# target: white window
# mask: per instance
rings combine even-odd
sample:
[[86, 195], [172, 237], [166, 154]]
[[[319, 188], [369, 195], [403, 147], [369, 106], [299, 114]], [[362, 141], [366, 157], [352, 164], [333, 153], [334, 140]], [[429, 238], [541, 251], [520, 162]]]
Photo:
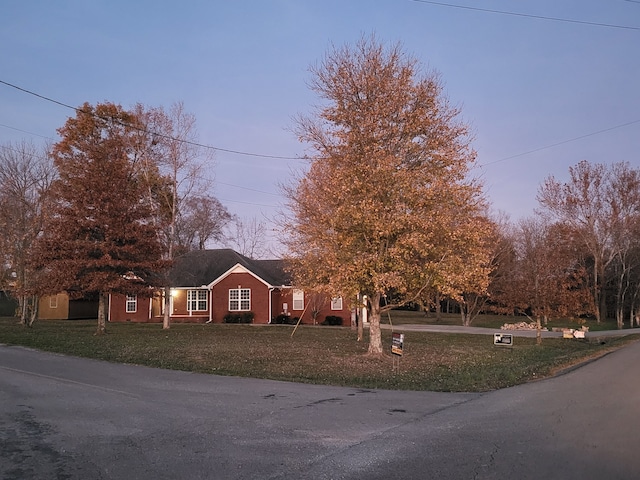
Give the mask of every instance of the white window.
[[135, 313], [137, 310], [137, 296], [135, 295], [127, 295], [126, 298], [126, 313]]
[[208, 311], [207, 290], [187, 290], [187, 311]]
[[58, 300], [57, 295], [53, 295], [55, 296], [50, 296], [50, 300], [49, 305], [50, 308], [57, 308], [58, 306]]
[[331, 310], [342, 310], [343, 308], [343, 306], [342, 297], [336, 297], [331, 299]]
[[239, 289], [229, 289], [229, 311], [249, 311], [251, 308], [251, 290], [249, 289], [237, 288]]
[[293, 292], [293, 310], [304, 310], [304, 290], [294, 289]]

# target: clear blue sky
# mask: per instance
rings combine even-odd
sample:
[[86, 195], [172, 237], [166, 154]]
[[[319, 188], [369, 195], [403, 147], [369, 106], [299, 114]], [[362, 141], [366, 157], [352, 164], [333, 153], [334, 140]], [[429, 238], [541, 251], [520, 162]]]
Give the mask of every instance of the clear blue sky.
[[[462, 108], [463, 116], [473, 127], [480, 174], [493, 207], [516, 219], [533, 214], [537, 189], [549, 174], [564, 181], [569, 167], [584, 159], [601, 163], [625, 161], [640, 167], [640, 0], [451, 0], [450, 4], [519, 14], [509, 15], [408, 0], [251, 0], [243, 1], [59, 0], [55, 1], [3, 0], [0, 4], [0, 80], [70, 105], [111, 101], [128, 107], [136, 103], [167, 107], [179, 100], [197, 117], [200, 142], [219, 148], [268, 155], [295, 157], [306, 153], [291, 131], [294, 115], [309, 113], [317, 99], [307, 86], [309, 66], [321, 58], [331, 44], [341, 46], [373, 32], [382, 42], [402, 42], [405, 50], [418, 58], [425, 68], [440, 71], [449, 99]], [[242, 217], [272, 218], [282, 201], [277, 183], [291, 180], [291, 171], [304, 167], [304, 162], [218, 152], [210, 169], [215, 178], [215, 194], [231, 212]], [[0, 143], [29, 139], [40, 144], [44, 137], [57, 138], [56, 131], [74, 111], [0, 84]]]

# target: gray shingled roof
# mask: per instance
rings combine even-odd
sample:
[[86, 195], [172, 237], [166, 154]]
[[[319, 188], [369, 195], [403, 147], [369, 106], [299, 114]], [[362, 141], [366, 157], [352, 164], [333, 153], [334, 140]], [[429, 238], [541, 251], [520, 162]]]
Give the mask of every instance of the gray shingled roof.
[[284, 271], [284, 260], [254, 260], [240, 254], [231, 249], [213, 249], [209, 250], [198, 250], [190, 252], [176, 259], [170, 274], [170, 283], [176, 287], [198, 287], [209, 284], [237, 264], [242, 265], [267, 283], [272, 286], [291, 285], [289, 275]]

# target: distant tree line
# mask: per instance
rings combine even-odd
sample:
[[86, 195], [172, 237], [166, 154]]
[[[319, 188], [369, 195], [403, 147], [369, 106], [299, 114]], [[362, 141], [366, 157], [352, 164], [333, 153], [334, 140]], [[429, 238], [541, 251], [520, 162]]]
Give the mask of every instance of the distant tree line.
[[569, 169], [569, 180], [563, 183], [550, 176], [540, 187], [538, 195], [539, 209], [533, 217], [513, 224], [504, 224], [500, 230], [499, 257], [488, 291], [492, 308], [509, 312], [528, 312], [535, 317], [546, 319], [551, 317], [588, 316], [600, 321], [615, 318], [620, 329], [626, 321], [629, 326], [640, 324], [640, 169], [623, 162], [606, 165], [583, 161]]

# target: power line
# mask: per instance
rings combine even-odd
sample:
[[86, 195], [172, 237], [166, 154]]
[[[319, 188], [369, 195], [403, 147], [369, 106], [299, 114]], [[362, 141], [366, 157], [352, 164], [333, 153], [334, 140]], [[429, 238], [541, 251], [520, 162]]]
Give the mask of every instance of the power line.
[[[263, 194], [275, 196], [279, 197], [281, 195], [274, 193], [260, 190], [229, 183], [217, 181], [218, 184], [232, 187]], [[41, 135], [21, 129], [0, 123], [0, 127], [3, 127], [31, 135], [37, 136], [45, 139], [54, 141], [53, 138]], [[0, 144], [0, 148], [12, 151], [15, 153], [19, 153], [19, 151], [10, 147]], [[40, 158], [42, 161], [45, 158], [41, 156], [36, 156], [36, 158]]]
[[[475, 168], [481, 168], [513, 159], [572, 142], [621, 128], [635, 124], [640, 123], [640, 119], [611, 127], [586, 134], [576, 137], [551, 144], [523, 152], [486, 163], [475, 165]], [[219, 184], [241, 189], [274, 196], [280, 196], [280, 195], [273, 193], [229, 183], [223, 182], [216, 182]], [[44, 136], [6, 125], [0, 123], [0, 127], [4, 127], [25, 133], [42, 137], [43, 138], [53, 140], [49, 137]], [[6, 146], [0, 145], [1, 148], [17, 152], [18, 151]], [[266, 206], [273, 207], [269, 205], [259, 205], [262, 206]], [[236, 202], [239, 203], [246, 203], [244, 202]]]
[[[551, 144], [482, 164], [476, 165], [476, 168], [481, 168], [558, 146], [624, 127], [638, 123], [640, 123], [640, 119], [576, 137]], [[229, 153], [259, 157], [278, 159], [282, 159], [303, 160], [308, 157], [291, 157], [266, 155], [244, 152], [220, 148], [188, 141], [152, 132], [142, 129], [138, 130], [172, 140], [196, 146]], [[17, 86], [4, 81], [0, 80], [1, 83], [34, 96], [60, 105], [78, 112], [85, 112], [82, 110]], [[272, 193], [228, 183], [218, 182], [223, 185], [275, 196], [280, 195]], [[47, 139], [53, 140], [52, 138], [30, 132], [6, 125], [0, 123], [0, 126]], [[450, 5], [437, 2], [432, 2], [425, 0], [412, 0], [417, 2], [441, 5]], [[237, 201], [236, 203], [247, 203], [253, 205], [274, 207], [270, 205], [254, 204], [246, 202], [241, 202]], [[466, 7], [458, 6], [461, 8], [467, 8], [475, 10], [485, 10], [472, 7]], [[633, 3], [640, 3], [639, 1]]]
[[10, 129], [24, 133], [42, 138], [49, 140], [54, 140], [53, 138], [38, 134], [31, 132], [26, 131], [18, 128], [3, 124], [0, 124], [0, 127], [2, 127]]
[[[593, 22], [546, 16], [521, 13], [516, 12], [490, 9], [461, 5], [425, 0], [411, 0], [417, 3], [421, 3], [446, 7], [470, 10], [496, 14], [530, 18], [542, 20], [578, 24], [602, 27], [640, 31], [640, 27], [594, 22]], [[632, 3], [640, 3], [640, 1], [635, 1]]]
[[221, 201], [232, 203], [236, 203], [254, 206], [258, 206], [272, 208], [280, 208], [280, 207], [276, 205], [272, 205], [262, 204], [250, 202], [236, 200], [232, 200], [219, 198], [220, 202]]
[[275, 196], [279, 197], [280, 195], [275, 193], [269, 192], [264, 191], [247, 187], [244, 187], [228, 183], [218, 181], [217, 183], [221, 185], [229, 186], [231, 187], [238, 188], [263, 194]]
[[640, 123], [640, 119], [608, 128], [593, 132], [545, 146], [510, 156], [497, 160], [477, 165], [477, 168], [481, 168], [498, 163], [516, 158], [558, 146], [562, 145], [610, 131], [635, 124]]
[[[273, 196], [280, 197], [280, 195], [275, 193], [260, 190], [229, 183], [216, 181], [217, 185], [218, 184], [240, 189]], [[22, 154], [23, 152], [17, 149], [11, 147], [7, 145], [0, 144], [0, 148], [9, 151], [13, 152], [17, 154]], [[275, 208], [275, 206], [271, 205], [260, 204], [240, 201], [228, 200], [224, 200], [237, 203], [244, 203], [252, 205], [262, 206]], [[47, 160], [44, 156], [30, 152], [29, 157], [36, 158], [42, 160]], [[30, 132], [12, 127], [0, 123], [0, 126], [13, 129], [24, 133], [33, 134]], [[48, 138], [47, 136], [42, 138]]]
[[[247, 156], [264, 158], [290, 160], [305, 160], [305, 157], [295, 157], [272, 155], [254, 153], [222, 148], [190, 141], [151, 131], [131, 125], [127, 125], [123, 125], [157, 137], [179, 142], [189, 145], [222, 152]], [[78, 112], [88, 113], [81, 109], [26, 89], [2, 80], [0, 80], [0, 83], [25, 93], [41, 99]]]

